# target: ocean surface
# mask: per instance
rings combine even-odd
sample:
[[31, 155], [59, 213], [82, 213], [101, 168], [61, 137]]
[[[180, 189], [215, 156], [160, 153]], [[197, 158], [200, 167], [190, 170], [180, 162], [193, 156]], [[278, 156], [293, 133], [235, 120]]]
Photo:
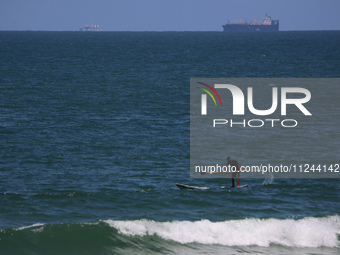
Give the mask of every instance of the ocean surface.
[[[249, 184], [245, 189], [179, 190], [176, 183], [204, 186], [230, 185], [230, 179], [191, 179], [189, 170], [190, 156], [190, 78], [199, 77], [217, 78], [222, 77], [332, 78], [340, 78], [340, 31], [325, 31], [248, 33], [196, 32], [21, 32], [1, 31], [0, 39], [0, 254], [271, 254], [340, 254], [340, 179], [277, 179], [273, 174], [260, 179], [241, 180], [241, 184]], [[332, 151], [328, 163], [340, 163], [339, 126], [330, 125], [327, 130], [331, 135], [322, 138], [329, 140], [329, 146], [311, 146], [314, 151], [327, 156], [327, 149]], [[283, 141], [274, 150], [281, 150], [287, 164], [291, 158], [289, 148], [295, 144], [293, 138]], [[243, 155], [234, 153], [235, 158], [245, 163], [252, 160], [252, 154]], [[257, 155], [257, 139], [249, 139], [249, 145]], [[326, 87], [321, 89], [331, 96], [332, 90]], [[240, 133], [240, 139], [247, 139], [247, 133]]]

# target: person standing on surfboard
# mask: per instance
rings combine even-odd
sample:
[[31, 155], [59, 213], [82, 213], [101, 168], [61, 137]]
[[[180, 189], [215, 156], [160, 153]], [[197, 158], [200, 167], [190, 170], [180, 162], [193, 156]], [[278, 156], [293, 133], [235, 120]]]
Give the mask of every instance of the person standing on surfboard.
[[240, 171], [241, 164], [237, 161], [236, 160], [232, 160], [232, 159], [233, 158], [229, 157], [227, 158], [228, 162], [226, 165], [227, 166], [231, 166], [233, 171], [232, 174], [232, 186], [230, 187], [235, 187], [234, 178], [236, 178], [238, 187], [240, 187], [239, 179]]

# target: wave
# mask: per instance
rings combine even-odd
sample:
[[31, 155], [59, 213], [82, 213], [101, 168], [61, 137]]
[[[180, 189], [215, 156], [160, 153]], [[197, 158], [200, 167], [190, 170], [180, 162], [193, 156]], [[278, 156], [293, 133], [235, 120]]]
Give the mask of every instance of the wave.
[[323, 218], [316, 218], [310, 217], [297, 220], [289, 219], [254, 219], [232, 220], [221, 222], [212, 222], [208, 220], [204, 220], [192, 222], [188, 221], [159, 222], [147, 220], [123, 221], [114, 221], [110, 220], [104, 221], [112, 227], [118, 229], [119, 233], [130, 236], [146, 236], [157, 235], [163, 239], [178, 242], [182, 244], [192, 243], [209, 244], [218, 244], [228, 246], [254, 246], [252, 245], [267, 247], [273, 244], [291, 247], [339, 247], [340, 223], [340, 217], [337, 215]]
[[340, 247], [340, 215], [334, 215], [320, 218], [314, 217], [303, 218], [298, 220], [288, 219], [254, 219], [231, 220], [220, 222], [212, 222], [208, 220], [192, 221], [176, 221], [160, 222], [146, 219], [121, 221], [117, 220], [104, 220], [93, 223], [47, 224], [39, 223], [24, 227], [4, 229], [0, 230], [0, 250], [5, 254], [109, 254], [113, 253], [126, 254], [134, 254], [143, 252], [170, 253], [194, 253], [199, 250], [205, 254], [212, 250], [216, 253], [219, 249], [223, 255], [227, 248], [232, 254], [235, 247], [242, 247], [251, 252], [263, 252], [263, 249], [272, 249], [266, 252], [273, 252], [272, 248], [283, 247], [287, 249], [303, 249], [305, 255], [306, 248], [314, 249], [329, 249], [338, 251]]

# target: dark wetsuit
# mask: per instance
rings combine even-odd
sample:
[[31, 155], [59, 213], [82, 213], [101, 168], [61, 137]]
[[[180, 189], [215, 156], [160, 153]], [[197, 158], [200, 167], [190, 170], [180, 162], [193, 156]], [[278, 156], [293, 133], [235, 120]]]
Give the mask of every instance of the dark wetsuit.
[[240, 170], [240, 164], [235, 160], [233, 160], [229, 163], [228, 161], [227, 165], [230, 165], [232, 168], [232, 170], [236, 169], [236, 172], [232, 172], [232, 178], [239, 178]]

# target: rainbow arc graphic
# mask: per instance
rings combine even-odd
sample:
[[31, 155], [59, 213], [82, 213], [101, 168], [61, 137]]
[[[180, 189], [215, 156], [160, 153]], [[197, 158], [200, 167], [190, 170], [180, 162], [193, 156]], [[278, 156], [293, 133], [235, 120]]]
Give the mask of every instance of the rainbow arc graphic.
[[[199, 88], [208, 94], [211, 97], [215, 104], [216, 107], [217, 105], [217, 103], [214, 96], [208, 89], [212, 91], [217, 97], [222, 107], [222, 102], [220, 97], [216, 90], [211, 86], [207, 84], [201, 82], [197, 82], [202, 85], [203, 85], [208, 88], [207, 90], [206, 88]], [[207, 113], [207, 105], [206, 100], [207, 102], [206, 95], [204, 94], [202, 94], [201, 101], [201, 113], [202, 115], [206, 115]]]

